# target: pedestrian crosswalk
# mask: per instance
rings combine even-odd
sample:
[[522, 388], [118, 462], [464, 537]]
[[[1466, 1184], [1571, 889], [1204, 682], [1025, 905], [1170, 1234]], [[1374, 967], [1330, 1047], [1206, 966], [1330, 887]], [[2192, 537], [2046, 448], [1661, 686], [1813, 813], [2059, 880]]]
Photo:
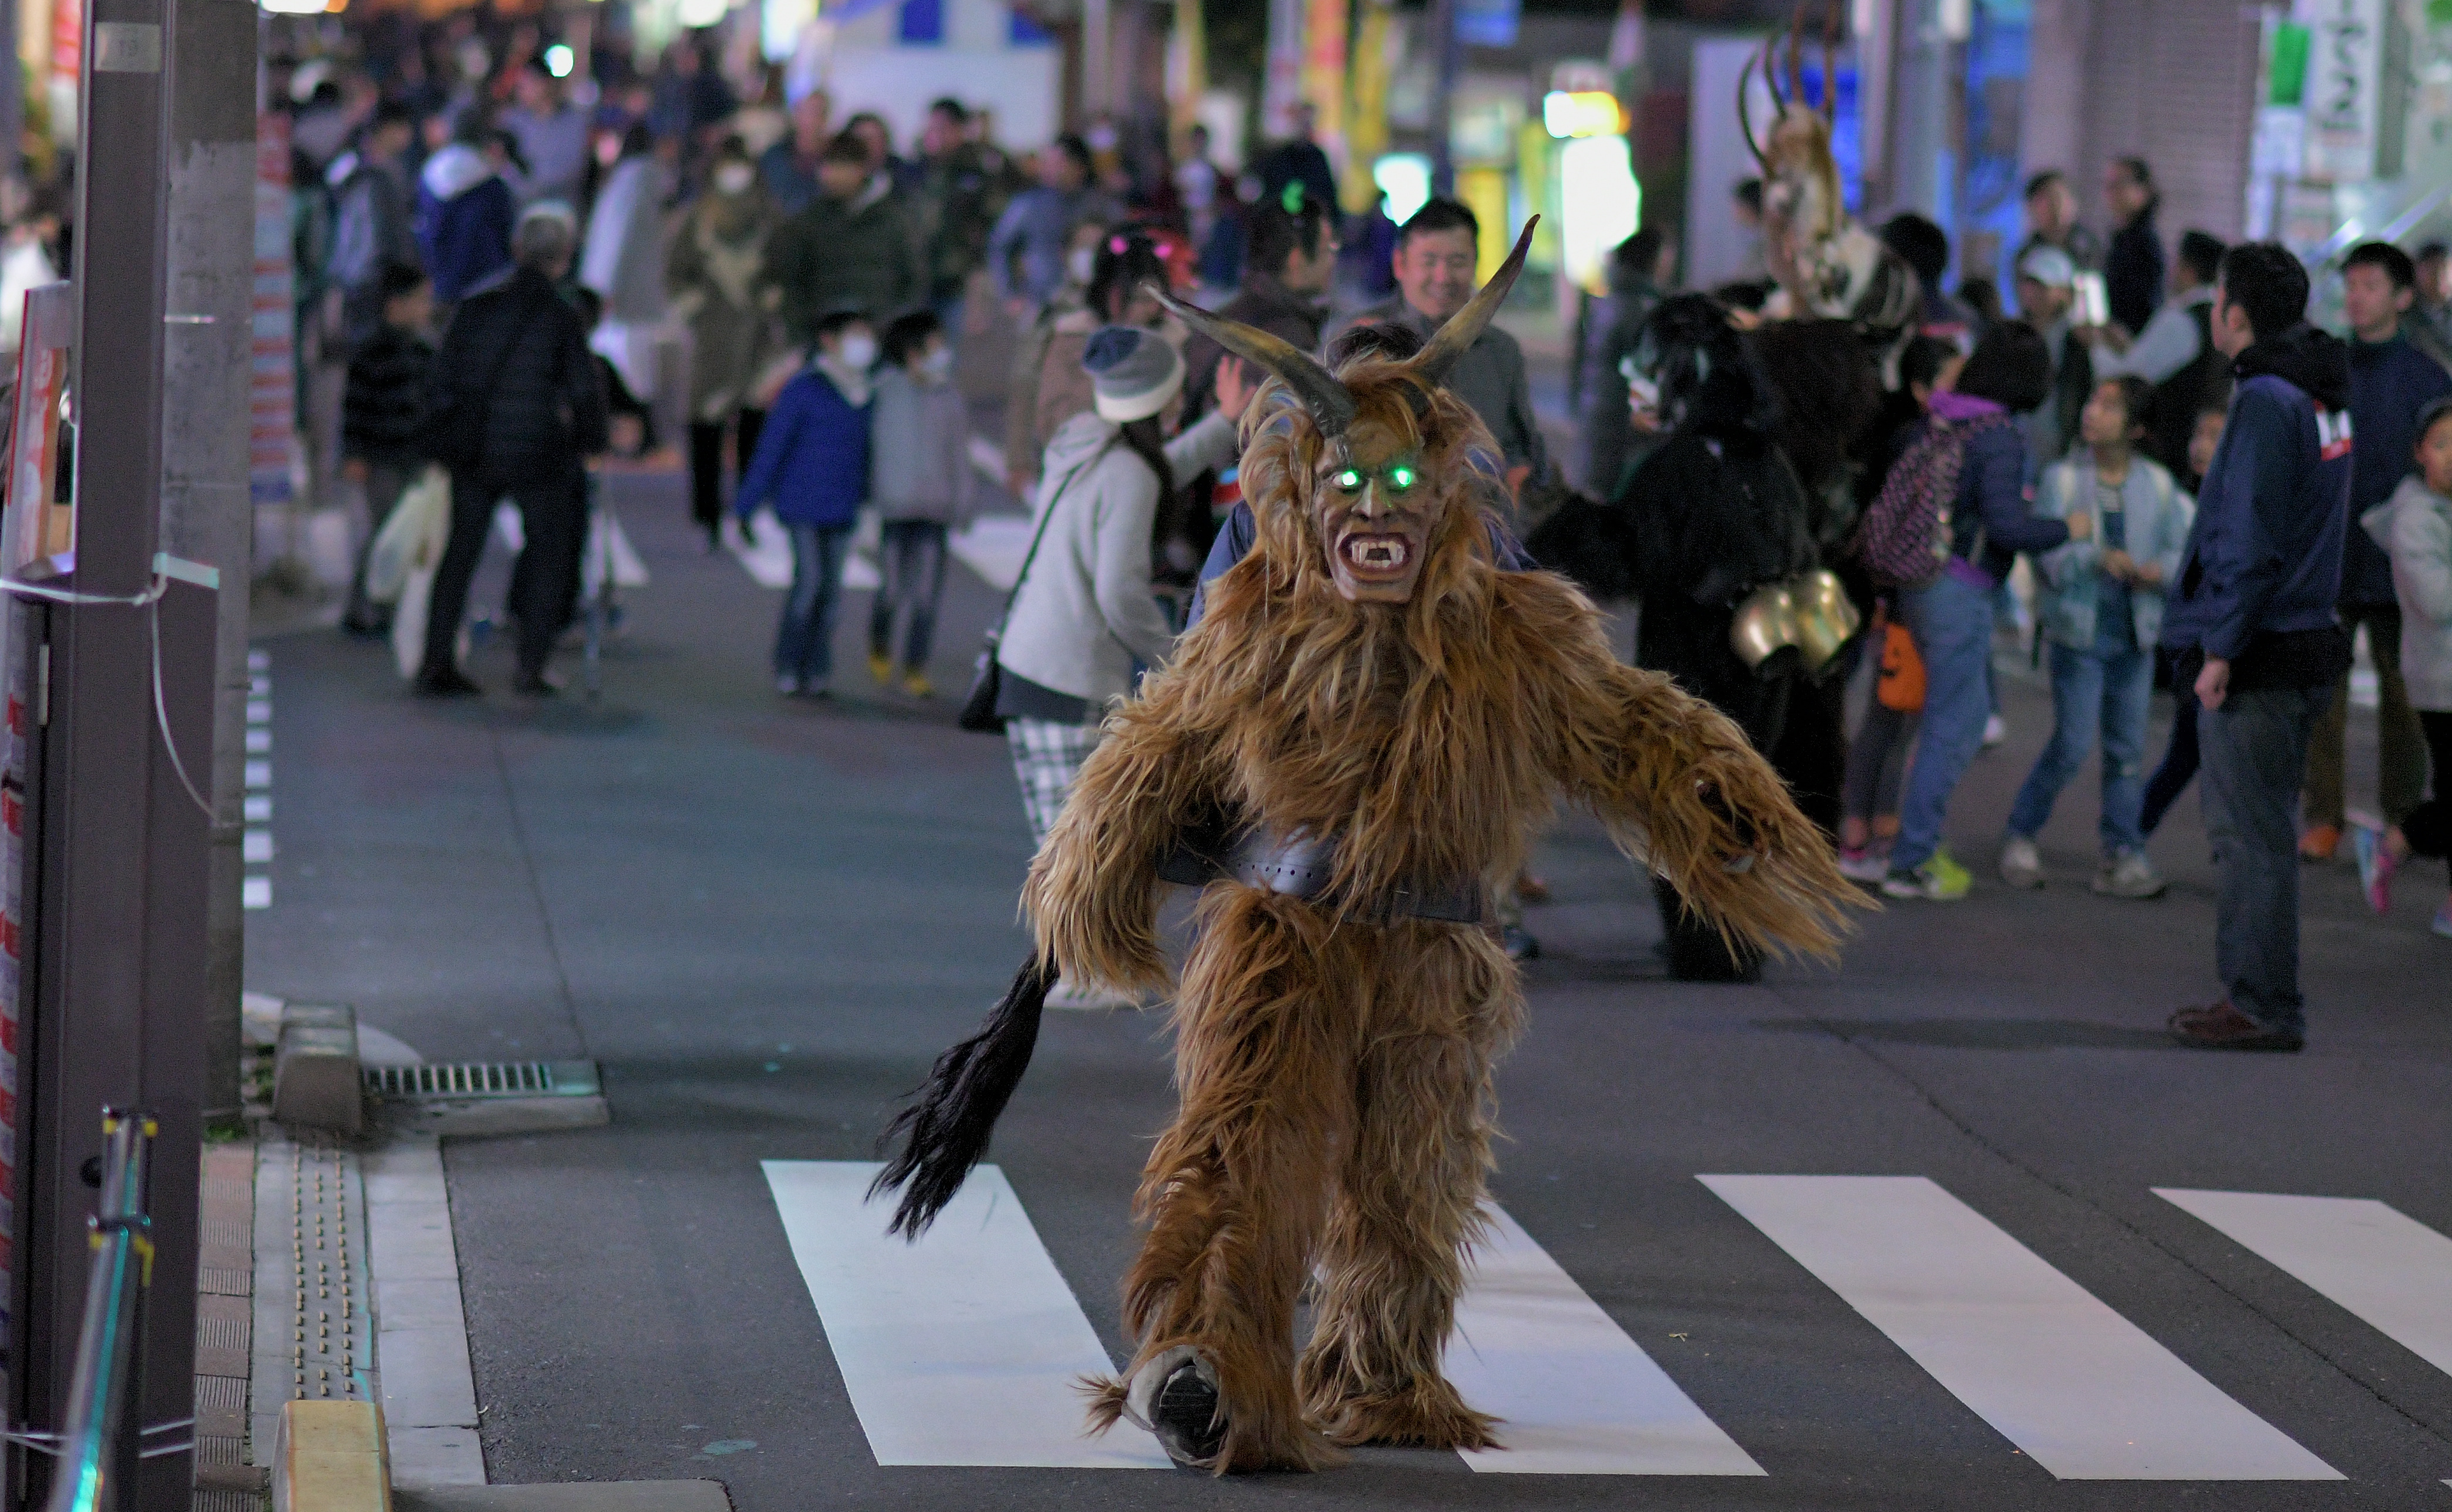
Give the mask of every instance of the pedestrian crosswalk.
[[[1881, 1334], [1975, 1416], [2056, 1479], [2074, 1481], [2339, 1481], [2343, 1475], [1942, 1184], [1919, 1176], [1709, 1174], [1696, 1178], [1735, 1215]], [[1168, 1462], [1147, 1435], [1125, 1424], [1101, 1439], [1083, 1438], [1079, 1378], [1115, 1367], [1004, 1173], [982, 1165], [925, 1238], [912, 1246], [884, 1235], [884, 1211], [864, 1202], [874, 1164], [768, 1161], [763, 1174], [877, 1463], [1161, 1469]], [[1462, 1456], [1475, 1473], [1759, 1478], [1767, 1471], [1504, 1210], [1493, 1205], [1445, 1356], [1445, 1370], [1468, 1402], [1503, 1419], [1506, 1448]], [[2380, 1202], [2157, 1188], [2157, 1193], [2445, 1372], [2452, 1373], [2452, 1241]]]

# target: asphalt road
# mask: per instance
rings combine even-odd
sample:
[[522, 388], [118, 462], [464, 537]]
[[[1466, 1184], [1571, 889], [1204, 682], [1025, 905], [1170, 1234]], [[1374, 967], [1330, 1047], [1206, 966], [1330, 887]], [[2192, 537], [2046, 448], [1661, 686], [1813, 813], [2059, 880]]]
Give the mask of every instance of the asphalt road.
[[[2174, 889], [2149, 905], [2090, 897], [2091, 774], [2072, 789], [2044, 840], [2052, 886], [2012, 895], [1987, 876], [1999, 823], [2049, 719], [2040, 687], [2009, 682], [2010, 744], [1979, 761], [1953, 811], [1953, 843], [1981, 879], [1971, 900], [1869, 915], [1840, 971], [1783, 967], [1760, 987], [1692, 987], [1662, 981], [1650, 894], [1585, 820], [1566, 817], [1538, 857], [1557, 898], [1530, 916], [1547, 953], [1528, 973], [1532, 1027], [1503, 1071], [1499, 1202], [1575, 1282], [1765, 1473], [1761, 1478], [1473, 1475], [1453, 1455], [1373, 1450], [1338, 1472], [1216, 1482], [1174, 1472], [879, 1466], [779, 1220], [761, 1160], [865, 1160], [894, 1102], [998, 992], [1023, 948], [1013, 907], [1029, 844], [1001, 743], [955, 731], [950, 708], [878, 692], [859, 664], [856, 594], [833, 708], [779, 702], [763, 670], [777, 595], [692, 544], [677, 482], [629, 481], [620, 497], [656, 581], [634, 595], [602, 704], [423, 706], [405, 697], [382, 652], [317, 631], [269, 641], [276, 695], [274, 905], [249, 916], [249, 985], [297, 999], [345, 1002], [433, 1059], [600, 1059], [615, 1121], [593, 1132], [451, 1144], [446, 1152], [488, 1469], [496, 1482], [717, 1477], [745, 1512], [823, 1507], [1477, 1506], [1720, 1508], [2417, 1508], [2452, 1502], [2452, 1378], [2150, 1190], [2180, 1186], [2377, 1200], [2452, 1234], [2452, 945], [2425, 932], [2438, 879], [2412, 876], [2392, 920], [2367, 918], [2344, 866], [2311, 871], [2306, 916], [2311, 1042], [2301, 1057], [2223, 1057], [2169, 1047], [2158, 1028], [2171, 1007], [2211, 997], [2211, 873], [2191, 797], [2156, 844]], [[1926, 1176], [2346, 1480], [2264, 1482], [2058, 1480], [1697, 1177], [1716, 1173]], [[1151, 1017], [1053, 1015], [995, 1154], [1108, 1353], [1122, 1356], [1113, 1299], [1136, 1238], [1126, 1208], [1142, 1151], [1171, 1107], [1162, 1025]], [[996, 596], [958, 567], [935, 672], [957, 690]], [[509, 672], [496, 647], [475, 667], [498, 688]]]

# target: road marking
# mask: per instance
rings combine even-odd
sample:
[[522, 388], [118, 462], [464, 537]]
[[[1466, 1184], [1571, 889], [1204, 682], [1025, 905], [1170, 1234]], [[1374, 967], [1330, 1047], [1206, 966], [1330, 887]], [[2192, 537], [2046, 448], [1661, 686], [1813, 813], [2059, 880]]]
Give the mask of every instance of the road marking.
[[271, 730], [262, 727], [251, 727], [244, 730], [244, 749], [250, 754], [261, 754], [269, 752], [272, 745]]
[[262, 789], [270, 786], [271, 763], [267, 760], [250, 760], [244, 763], [244, 786], [252, 789]]
[[1171, 1463], [1149, 1434], [1125, 1423], [1097, 1438], [1083, 1436], [1085, 1403], [1075, 1385], [1080, 1376], [1110, 1374], [1115, 1367], [999, 1167], [979, 1165], [922, 1240], [911, 1245], [885, 1234], [889, 1207], [865, 1204], [866, 1189], [880, 1167], [870, 1163], [768, 1161], [761, 1164], [790, 1244], [877, 1462], [881, 1465], [968, 1465], [1164, 1469]]
[[243, 798], [243, 818], [247, 824], [264, 824], [271, 821], [272, 804], [269, 794], [248, 794]]
[[242, 905], [245, 910], [258, 910], [267, 908], [271, 905], [272, 898], [271, 879], [264, 876], [249, 876], [242, 880]]
[[2215, 1228], [2447, 1374], [2452, 1374], [2452, 1240], [2379, 1201], [2157, 1187], [2156, 1194]]
[[1933, 1378], [2054, 1476], [2066, 1480], [2338, 1480], [2343, 1477], [2215, 1387], [2158, 1343], [1942, 1187], [1923, 1177], [1700, 1176], [1703, 1183], [1889, 1338]]
[[1476, 1248], [1442, 1368], [1470, 1405], [1506, 1420], [1497, 1432], [1505, 1449], [1463, 1454], [1473, 1470], [1487, 1473], [1728, 1476], [1760, 1476], [1767, 1473], [1710, 1420], [1513, 1219], [1493, 1205], [1490, 1237]]
[[268, 864], [273, 858], [273, 841], [268, 828], [245, 828], [242, 834], [242, 861], [247, 864]]

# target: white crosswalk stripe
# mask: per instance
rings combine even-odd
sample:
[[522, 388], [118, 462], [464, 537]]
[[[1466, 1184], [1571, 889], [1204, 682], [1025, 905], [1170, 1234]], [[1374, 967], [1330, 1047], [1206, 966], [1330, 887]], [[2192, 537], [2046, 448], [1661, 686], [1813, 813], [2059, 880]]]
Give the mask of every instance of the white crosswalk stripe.
[[880, 1167], [868, 1163], [767, 1161], [762, 1166], [793, 1251], [878, 1463], [881, 1465], [979, 1465], [1091, 1468], [1166, 1468], [1170, 1462], [1146, 1432], [1123, 1423], [1099, 1438], [1085, 1437], [1078, 1378], [1114, 1369], [1068, 1284], [1057, 1271], [1027, 1215], [998, 1166], [979, 1165], [924, 1237], [910, 1245], [884, 1233], [886, 1207], [866, 1205], [866, 1190]]
[[2154, 1188], [2156, 1193], [2291, 1276], [2445, 1373], [2452, 1374], [2452, 1240], [2379, 1201], [2169, 1188]]
[[1490, 1239], [1477, 1248], [1442, 1367], [1469, 1405], [1502, 1418], [1501, 1449], [1465, 1454], [1473, 1470], [1487, 1473], [1728, 1476], [1761, 1476], [1764, 1470], [1706, 1415], [1509, 1215], [1492, 1206]]
[[2064, 1480], [2339, 1480], [2343, 1476], [2227, 1396], [2150, 1337], [1939, 1185], [1923, 1177], [1805, 1176], [1703, 1176], [1703, 1183], [1897, 1344], [1936, 1381], [2053, 1475]]

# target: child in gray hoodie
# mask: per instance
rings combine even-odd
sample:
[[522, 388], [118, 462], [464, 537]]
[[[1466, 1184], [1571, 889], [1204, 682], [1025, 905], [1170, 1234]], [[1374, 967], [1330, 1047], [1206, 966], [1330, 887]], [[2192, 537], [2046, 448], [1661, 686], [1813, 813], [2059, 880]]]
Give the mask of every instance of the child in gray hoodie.
[[953, 352], [937, 317], [924, 310], [904, 315], [887, 327], [875, 388], [872, 440], [872, 495], [880, 511], [881, 585], [874, 598], [869, 626], [869, 668], [880, 685], [890, 682], [896, 670], [892, 633], [899, 609], [908, 610], [900, 665], [904, 688], [914, 697], [928, 698], [935, 692], [927, 672], [935, 621], [945, 575], [949, 534], [969, 525], [975, 507], [975, 482], [967, 454], [969, 436], [965, 400], [951, 380]]
[[[2452, 395], [2432, 400], [2418, 415], [2417, 471], [2403, 480], [2391, 498], [2362, 515], [2361, 526], [2388, 552], [2402, 614], [2401, 656], [2403, 677], [2431, 753], [2433, 796], [2393, 827], [2355, 825], [2352, 835], [2363, 889], [2371, 907], [2380, 914], [2388, 910], [2391, 881], [2399, 866], [2411, 855], [2441, 859], [2452, 852]], [[2452, 938], [2452, 896], [2434, 914], [2433, 932]]]

